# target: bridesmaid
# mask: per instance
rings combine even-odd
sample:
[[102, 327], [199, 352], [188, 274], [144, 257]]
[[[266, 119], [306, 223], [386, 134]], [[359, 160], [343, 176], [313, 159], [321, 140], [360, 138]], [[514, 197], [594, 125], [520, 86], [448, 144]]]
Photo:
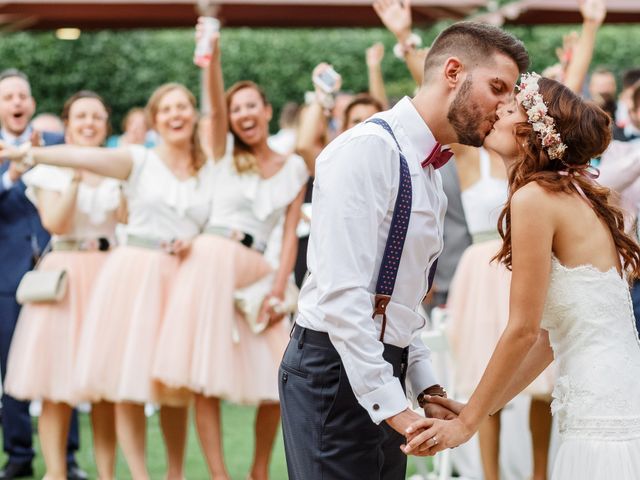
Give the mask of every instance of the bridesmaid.
[[192, 292], [193, 284], [176, 284], [174, 280], [182, 257], [187, 253], [192, 238], [200, 232], [209, 216], [211, 164], [207, 162], [198, 138], [196, 100], [192, 93], [180, 84], [170, 83], [159, 87], [150, 97], [147, 107], [150, 122], [163, 141], [154, 150], [139, 146], [113, 149], [63, 146], [48, 149], [34, 148], [27, 152], [9, 149], [9, 157], [40, 163], [83, 169], [124, 181], [129, 213], [126, 229], [126, 244], [114, 250], [101, 272], [88, 308], [87, 320], [78, 354], [76, 374], [80, 396], [93, 402], [110, 401], [115, 403], [117, 436], [134, 480], [147, 480], [149, 476], [145, 462], [146, 431], [145, 402], [161, 403], [160, 419], [167, 452], [167, 479], [182, 479], [187, 430], [188, 396], [166, 396], [152, 381], [151, 368], [159, 331], [165, 314], [166, 301], [174, 287]]
[[289, 326], [264, 302], [261, 316], [269, 325], [264, 332], [256, 335], [234, 309], [234, 290], [257, 282], [272, 270], [262, 254], [275, 225], [284, 217], [281, 255], [268, 298], [281, 301], [295, 261], [297, 243], [296, 230], [308, 175], [304, 161], [296, 155], [282, 156], [268, 148], [268, 125], [273, 111], [259, 85], [246, 81], [237, 83], [224, 94], [217, 37], [213, 41], [213, 57], [208, 71], [213, 120], [213, 153], [216, 161], [211, 214], [204, 234], [195, 240], [192, 251], [181, 267], [176, 282], [181, 285], [198, 286], [176, 290], [170, 300], [161, 332], [153, 373], [166, 386], [186, 389], [194, 393], [197, 429], [211, 476], [216, 479], [230, 479], [224, 463], [221, 437], [220, 398], [238, 403], [258, 405], [255, 429], [255, 451], [249, 479], [267, 480], [269, 461], [279, 422], [277, 369], [288, 340]]
[[[68, 290], [60, 302], [26, 304], [22, 310], [9, 355], [6, 388], [16, 398], [28, 400], [42, 399], [42, 412], [38, 422], [38, 430], [46, 468], [45, 480], [63, 480], [67, 478], [66, 465], [66, 442], [71, 412], [78, 399], [73, 383], [73, 371], [79, 346], [80, 333], [86, 321], [87, 305], [97, 277], [107, 258], [108, 252], [114, 245], [114, 234], [119, 212], [123, 212], [119, 181], [88, 172], [40, 165], [23, 176], [28, 188], [27, 194], [37, 207], [44, 227], [52, 233], [51, 250], [38, 266], [38, 270], [66, 270], [68, 277]], [[101, 97], [91, 91], [80, 91], [69, 98], [64, 105], [62, 116], [65, 126], [66, 144], [95, 147], [104, 144], [109, 128], [109, 109]], [[113, 403], [99, 402], [92, 406], [92, 418], [96, 464], [100, 480], [114, 479], [116, 441]]]

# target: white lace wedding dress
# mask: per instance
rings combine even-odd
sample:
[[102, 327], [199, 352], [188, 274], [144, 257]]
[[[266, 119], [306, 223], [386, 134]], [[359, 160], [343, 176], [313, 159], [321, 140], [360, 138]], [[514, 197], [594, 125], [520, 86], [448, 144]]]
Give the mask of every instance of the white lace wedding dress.
[[548, 332], [559, 371], [559, 375], [553, 394], [552, 412], [557, 418], [561, 434], [561, 443], [553, 470], [552, 480], [640, 480], [640, 344], [636, 330], [628, 284], [614, 268], [604, 273], [589, 265], [567, 268], [553, 256], [550, 284], [542, 324]]

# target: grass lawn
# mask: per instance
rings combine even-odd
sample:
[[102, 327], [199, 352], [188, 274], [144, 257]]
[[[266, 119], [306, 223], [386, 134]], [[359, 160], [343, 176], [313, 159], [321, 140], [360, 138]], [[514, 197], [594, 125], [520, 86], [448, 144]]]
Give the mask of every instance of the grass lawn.
[[[233, 480], [245, 480], [250, 467], [253, 449], [253, 425], [255, 414], [255, 408], [223, 404], [223, 427], [225, 458], [228, 470]], [[162, 480], [165, 469], [165, 457], [158, 417], [157, 413], [149, 419], [147, 436], [148, 448], [147, 462], [151, 478]], [[209, 478], [204, 460], [201, 453], [194, 425], [191, 422], [189, 432], [186, 465], [186, 476], [188, 480], [205, 480]], [[92, 479], [97, 478], [92, 453], [90, 420], [88, 414], [79, 414], [81, 433], [81, 448], [76, 457], [81, 467], [87, 471]], [[273, 453], [271, 469], [271, 480], [286, 480], [287, 476], [282, 436], [280, 432]], [[116, 474], [118, 480], [131, 479], [121, 452], [119, 451]], [[33, 436], [35, 440], [36, 455], [35, 468], [36, 478], [41, 478], [44, 474], [44, 465], [37, 441], [37, 436]], [[415, 471], [410, 462], [408, 476]], [[4, 464], [6, 457], [2, 451], [0, 461]]]

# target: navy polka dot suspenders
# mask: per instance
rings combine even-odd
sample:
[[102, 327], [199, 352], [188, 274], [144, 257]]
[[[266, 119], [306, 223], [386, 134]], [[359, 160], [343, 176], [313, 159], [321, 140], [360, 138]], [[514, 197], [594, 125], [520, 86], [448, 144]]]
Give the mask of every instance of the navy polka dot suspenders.
[[401, 257], [409, 224], [412, 202], [412, 190], [411, 177], [407, 161], [391, 128], [387, 122], [379, 118], [372, 118], [366, 123], [374, 123], [382, 127], [392, 136], [399, 150], [400, 162], [400, 183], [385, 249], [381, 264], [376, 287], [375, 304], [373, 316], [382, 315], [382, 321], [380, 337], [380, 341], [384, 340], [387, 319], [386, 310], [394, 289]]

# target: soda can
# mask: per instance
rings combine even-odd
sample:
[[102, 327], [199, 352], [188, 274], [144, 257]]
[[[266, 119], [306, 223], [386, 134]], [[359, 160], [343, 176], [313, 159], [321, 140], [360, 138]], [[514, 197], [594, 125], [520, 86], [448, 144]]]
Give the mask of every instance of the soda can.
[[210, 62], [212, 53], [211, 46], [211, 38], [213, 34], [219, 31], [220, 23], [218, 19], [213, 17], [203, 17], [203, 29], [202, 34], [198, 41], [197, 41], [194, 53], [194, 63], [199, 67], [204, 68], [208, 66]]

